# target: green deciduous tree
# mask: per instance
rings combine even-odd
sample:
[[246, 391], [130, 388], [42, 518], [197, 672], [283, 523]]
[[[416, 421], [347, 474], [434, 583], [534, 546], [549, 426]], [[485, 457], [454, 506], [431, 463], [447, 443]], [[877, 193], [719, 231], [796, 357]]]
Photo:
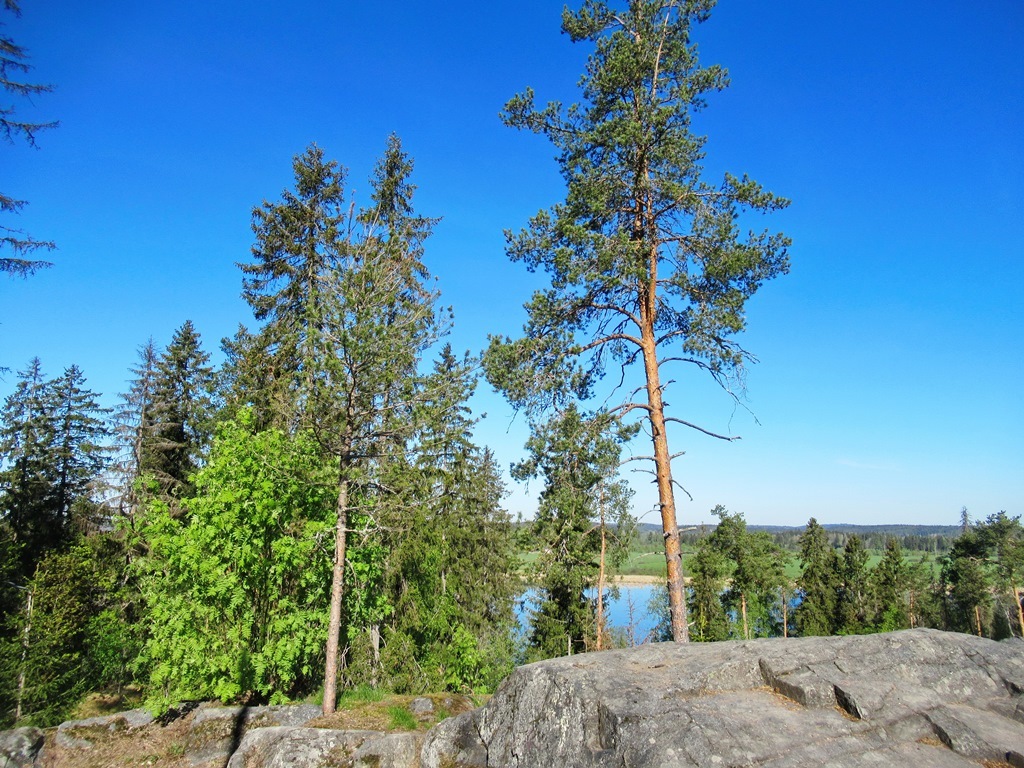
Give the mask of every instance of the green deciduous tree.
[[[22, 77], [31, 70], [27, 51], [6, 34], [0, 34], [0, 86], [6, 94], [19, 99], [25, 99], [52, 90], [50, 85], [27, 82]], [[21, 276], [26, 276], [43, 267], [50, 266], [47, 262], [29, 258], [30, 254], [39, 250], [51, 250], [55, 247], [52, 242], [37, 240], [17, 229], [0, 224], [0, 271]], [[13, 143], [17, 139], [22, 139], [35, 148], [37, 132], [57, 126], [56, 122], [32, 122], [17, 117], [15, 106], [0, 105], [0, 134], [7, 143]], [[0, 192], [0, 213], [9, 214], [16, 213], [25, 206], [26, 202]], [[2, 9], [20, 16], [20, 6], [16, 0], [4, 0]], [[0, 30], [4, 25], [0, 21]]]
[[484, 360], [488, 378], [516, 406], [539, 411], [573, 398], [589, 399], [609, 364], [643, 370], [640, 399], [628, 399], [612, 412], [642, 416], [651, 439], [665, 543], [673, 638], [688, 639], [668, 425], [697, 426], [665, 412], [666, 366], [686, 363], [706, 372], [731, 392], [748, 354], [735, 340], [745, 326], [745, 304], [764, 282], [788, 270], [788, 239], [778, 233], [740, 231], [743, 212], [769, 212], [788, 204], [750, 179], [727, 174], [718, 184], [703, 180], [704, 137], [693, 132], [691, 120], [709, 93], [727, 87], [727, 74], [720, 66], [701, 67], [692, 38], [693, 26], [707, 19], [713, 3], [706, 0], [630, 0], [621, 8], [602, 0], [586, 0], [578, 11], [564, 10], [561, 26], [574, 42], [586, 41], [594, 47], [581, 80], [582, 102], [566, 107], [556, 101], [538, 109], [530, 89], [508, 102], [503, 115], [508, 125], [544, 134], [559, 150], [558, 161], [568, 189], [564, 202], [536, 215], [522, 233], [508, 237], [508, 256], [550, 276], [550, 286], [536, 293], [527, 307], [528, 318], [522, 339], [493, 338]]
[[150, 499], [141, 530], [151, 553], [137, 563], [152, 628], [144, 659], [151, 665], [151, 699], [162, 706], [183, 698], [217, 697], [227, 701], [247, 692], [274, 701], [312, 689], [322, 669], [331, 555], [331, 537], [334, 496], [333, 471], [322, 461], [317, 444], [307, 435], [288, 436], [276, 429], [253, 434], [243, 411], [241, 421], [222, 424], [207, 465], [195, 475], [196, 495], [184, 502], [186, 520], [176, 520], [164, 499]]

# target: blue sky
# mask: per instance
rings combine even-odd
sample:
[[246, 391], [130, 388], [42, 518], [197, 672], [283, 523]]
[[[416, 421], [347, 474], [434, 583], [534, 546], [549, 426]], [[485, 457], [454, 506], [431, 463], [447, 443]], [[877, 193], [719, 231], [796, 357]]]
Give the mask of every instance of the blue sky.
[[[761, 361], [747, 371], [748, 405], [759, 423], [692, 371], [681, 371], [667, 398], [677, 416], [744, 437], [727, 444], [685, 430], [671, 433], [676, 476], [694, 498], [681, 497], [680, 519], [701, 522], [718, 502], [758, 523], [802, 525], [812, 514], [825, 523], [955, 523], [963, 505], [979, 518], [1000, 510], [1024, 514], [1024, 410], [1019, 392], [1024, 372], [1024, 55], [1024, 8], [1018, 0], [905, 0], [899, 3], [724, 0], [696, 34], [704, 62], [727, 66], [733, 82], [696, 120], [708, 137], [708, 174], [747, 173], [794, 202], [766, 223], [792, 236], [792, 273], [764, 287], [751, 303], [745, 344]], [[562, 189], [551, 147], [541, 138], [504, 128], [496, 115], [508, 97], [531, 85], [541, 100], [573, 101], [587, 51], [559, 33], [560, 4], [538, 0], [393, 4], [193, 2], [162, 3], [23, 0], [21, 19], [0, 13], [8, 34], [30, 50], [36, 80], [53, 83], [56, 91], [19, 105], [20, 116], [62, 125], [40, 136], [40, 149], [0, 145], [0, 189], [30, 202], [16, 225], [58, 243], [54, 268], [24, 281], [0, 278], [0, 364], [19, 369], [37, 354], [51, 376], [76, 362], [109, 404], [124, 387], [138, 347], [151, 336], [161, 345], [189, 318], [216, 356], [219, 340], [250, 319], [235, 262], [249, 258], [251, 208], [290, 185], [290, 158], [314, 141], [348, 168], [357, 197], [389, 132], [397, 132], [416, 162], [419, 209], [443, 218], [428, 246], [427, 261], [457, 319], [451, 340], [457, 349], [482, 350], [488, 333], [515, 333], [525, 319], [521, 306], [539, 281], [503, 256], [503, 233], [559, 199]], [[526, 427], [483, 382], [473, 407], [489, 415], [476, 432], [505, 466], [520, 457]], [[636, 475], [636, 512], [655, 522], [653, 488]], [[539, 486], [514, 489], [508, 507], [529, 517]]]

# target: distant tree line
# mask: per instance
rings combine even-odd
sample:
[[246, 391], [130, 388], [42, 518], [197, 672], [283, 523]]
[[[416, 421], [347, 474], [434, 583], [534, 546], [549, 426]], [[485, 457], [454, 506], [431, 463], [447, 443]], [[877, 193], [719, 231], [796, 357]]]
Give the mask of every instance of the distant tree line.
[[[880, 551], [885, 548], [889, 539], [894, 538], [899, 542], [903, 550], [932, 553], [937, 556], [948, 551], [961, 532], [957, 526], [829, 526], [822, 526], [827, 540], [833, 548], [842, 549], [853, 535], [858, 536], [865, 549]], [[776, 526], [750, 526], [750, 530], [769, 534], [779, 547], [785, 551], [794, 553], [799, 551], [799, 542], [803, 532], [801, 528]], [[696, 525], [682, 525], [679, 539], [687, 549], [691, 549], [714, 528], [714, 524], [701, 523]], [[662, 534], [649, 528], [640, 533], [640, 540], [646, 544], [656, 543]], [[918, 531], [933, 529], [938, 532], [923, 533]]]
[[[686, 560], [691, 577], [689, 593], [692, 638], [703, 641], [750, 638], [869, 633], [920, 627], [932, 627], [996, 638], [1024, 637], [1021, 588], [1024, 583], [1024, 530], [1019, 519], [1000, 511], [981, 521], [971, 521], [964, 509], [961, 531], [944, 554], [933, 560], [930, 555], [908, 559], [897, 536], [887, 538], [879, 562], [870, 568], [868, 551], [858, 533], [844, 533], [841, 547], [813, 517], [798, 537], [794, 553], [780, 546], [778, 534], [749, 530], [742, 516], [718, 506], [713, 512], [720, 520], [693, 541], [694, 554]], [[787, 565], [795, 561], [799, 569], [796, 578], [787, 577]], [[660, 636], [668, 637], [664, 621]]]

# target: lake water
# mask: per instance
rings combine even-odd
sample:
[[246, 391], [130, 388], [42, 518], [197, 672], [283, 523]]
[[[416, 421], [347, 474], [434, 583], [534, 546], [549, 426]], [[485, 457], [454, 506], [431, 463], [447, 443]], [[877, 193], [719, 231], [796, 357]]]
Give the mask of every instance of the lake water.
[[[610, 591], [606, 592], [605, 602], [607, 615], [606, 625], [613, 634], [621, 633], [627, 645], [636, 645], [650, 640], [659, 619], [650, 612], [650, 603], [655, 594], [665, 589], [662, 584], [622, 584], [617, 587], [617, 596]], [[529, 628], [530, 615], [536, 607], [537, 589], [530, 588], [526, 590], [517, 602], [516, 612], [521, 632], [525, 635]]]

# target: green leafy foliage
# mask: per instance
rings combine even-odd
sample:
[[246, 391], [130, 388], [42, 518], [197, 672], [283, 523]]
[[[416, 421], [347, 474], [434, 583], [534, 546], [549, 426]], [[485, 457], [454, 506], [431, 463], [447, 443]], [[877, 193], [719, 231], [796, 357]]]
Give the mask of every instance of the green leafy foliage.
[[139, 563], [152, 631], [145, 654], [151, 668], [151, 702], [158, 707], [181, 698], [216, 697], [226, 701], [250, 692], [275, 702], [308, 690], [322, 669], [330, 554], [323, 541], [330, 541], [333, 484], [313, 441], [301, 435], [289, 437], [274, 429], [254, 434], [244, 418], [221, 425], [208, 463], [194, 478], [197, 495], [186, 502], [186, 519], [176, 520], [165, 503], [155, 498], [149, 503], [142, 529], [150, 554]]

